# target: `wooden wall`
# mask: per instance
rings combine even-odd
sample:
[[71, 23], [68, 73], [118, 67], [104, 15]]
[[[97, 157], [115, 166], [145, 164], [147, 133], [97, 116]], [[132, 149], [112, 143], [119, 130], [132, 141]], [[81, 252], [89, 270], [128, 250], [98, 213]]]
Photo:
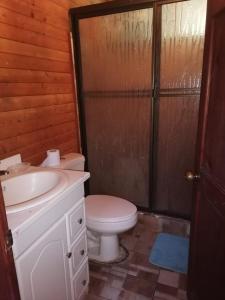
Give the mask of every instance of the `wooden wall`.
[[67, 0], [0, 0], [0, 7], [0, 159], [16, 154], [21, 153], [23, 160], [37, 164], [41, 162], [45, 155], [45, 151], [50, 148], [59, 148], [63, 154], [70, 151], [78, 151], [79, 147], [76, 111], [76, 107], [74, 103], [74, 89], [70, 45], [68, 11], [70, 4]]

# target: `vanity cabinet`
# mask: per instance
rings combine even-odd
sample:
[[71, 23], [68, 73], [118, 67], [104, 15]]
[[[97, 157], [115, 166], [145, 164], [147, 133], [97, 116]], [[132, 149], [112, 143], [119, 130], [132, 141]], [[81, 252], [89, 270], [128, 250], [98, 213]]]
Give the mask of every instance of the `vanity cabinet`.
[[64, 299], [67, 300], [71, 300], [70, 284], [69, 261], [67, 254], [67, 235], [65, 218], [56, 223], [44, 236], [39, 239], [22, 255], [16, 260], [16, 266], [18, 275], [21, 297], [24, 300], [29, 300], [33, 299], [38, 300], [51, 299], [60, 300]]
[[[71, 193], [57, 204], [47, 211], [47, 214], [40, 215], [39, 219], [28, 227], [29, 232], [24, 231], [25, 238], [30, 237], [29, 246], [22, 233], [15, 243], [15, 262], [21, 297], [21, 300], [77, 300], [82, 298], [88, 288], [89, 278], [87, 251], [87, 243], [83, 191], [83, 187]], [[40, 224], [41, 233], [38, 238], [34, 238], [32, 226], [35, 230], [37, 236], [37, 224]], [[52, 215], [58, 220], [53, 223], [43, 221], [48, 220]], [[64, 209], [59, 209], [61, 205]], [[80, 198], [82, 190], [82, 198]]]

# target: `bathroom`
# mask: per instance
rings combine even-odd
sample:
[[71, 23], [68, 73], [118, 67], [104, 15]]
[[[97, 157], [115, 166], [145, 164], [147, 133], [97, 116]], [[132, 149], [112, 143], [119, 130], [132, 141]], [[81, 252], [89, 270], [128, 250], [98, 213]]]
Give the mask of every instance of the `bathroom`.
[[[88, 295], [84, 295], [85, 299], [117, 299], [192, 300], [225, 299], [223, 281], [225, 277], [224, 204], [224, 175], [222, 166], [224, 162], [224, 132], [223, 116], [225, 99], [223, 86], [224, 70], [224, 1], [209, 1], [208, 23], [205, 35], [206, 0], [173, 1], [123, 0], [110, 1], [80, 0], [0, 0], [0, 73], [0, 123], [0, 161], [21, 153], [22, 161], [37, 167], [43, 162], [49, 149], [59, 149], [62, 158], [69, 153], [83, 153], [85, 157], [85, 171], [90, 172], [90, 180], [88, 173], [64, 171], [69, 177], [81, 180], [85, 188], [85, 195], [102, 194], [126, 199], [138, 209], [136, 225], [120, 234], [120, 241], [124, 248], [120, 262], [107, 263], [94, 260], [87, 262], [89, 278], [81, 282], [87, 284], [90, 278]], [[190, 239], [189, 266], [185, 274], [154, 265], [148, 260], [157, 236], [162, 233]], [[19, 299], [18, 278], [21, 292], [21, 278], [15, 271], [14, 260], [17, 267], [16, 249], [12, 254], [13, 247], [7, 223], [3, 199], [1, 205], [1, 280], [0, 299]], [[67, 299], [79, 299], [80, 297], [68, 294]], [[9, 226], [11, 221], [12, 214], [7, 214]], [[204, 65], [202, 60], [205, 40]], [[19, 197], [20, 188], [14, 192]], [[37, 299], [44, 300], [37, 292]], [[70, 213], [69, 206], [65, 216]]]

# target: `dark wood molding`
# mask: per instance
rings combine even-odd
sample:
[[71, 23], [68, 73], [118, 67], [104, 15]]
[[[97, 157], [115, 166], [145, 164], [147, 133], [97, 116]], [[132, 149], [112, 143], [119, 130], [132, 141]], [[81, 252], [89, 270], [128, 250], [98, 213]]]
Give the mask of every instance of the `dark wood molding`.
[[159, 94], [160, 97], [172, 97], [195, 96], [200, 96], [200, 88], [173, 88], [169, 89], [160, 89]]
[[161, 5], [155, 2], [154, 4], [153, 19], [153, 51], [152, 56], [153, 54], [152, 61], [153, 61], [152, 68], [153, 87], [152, 106], [152, 112], [151, 137], [150, 137], [152, 153], [151, 162], [151, 185], [149, 206], [149, 210], [155, 213], [156, 212], [154, 208], [155, 192], [157, 177], [157, 170], [156, 166], [157, 162], [157, 149], [156, 149], [158, 134], [158, 125], [159, 105], [160, 83], [160, 67], [161, 55], [158, 54], [161, 52], [161, 37], [162, 9]]
[[[82, 153], [85, 157], [85, 170], [88, 170], [88, 159], [87, 152], [86, 131], [86, 126], [84, 121], [85, 119], [85, 107], [83, 99], [83, 83], [82, 76], [81, 55], [80, 37], [79, 30], [79, 19], [70, 15], [70, 23], [73, 40], [74, 57], [75, 73], [76, 85], [77, 99], [74, 99], [75, 103], [77, 100], [78, 106], [79, 117], [80, 135], [81, 147]], [[89, 181], [84, 182], [85, 190], [85, 195], [89, 195]]]
[[98, 16], [125, 12], [135, 10], [148, 8], [153, 6], [154, 1], [152, 0], [131, 0], [126, 1], [116, 0], [117, 1], [112, 1], [104, 3], [97, 4], [79, 7], [77, 8], [71, 8], [70, 11], [71, 16], [75, 17], [79, 19]]
[[[115, 98], [132, 97], [136, 98], [139, 97], [150, 97], [154, 96], [154, 92], [157, 88], [152, 90], [151, 89], [141, 90], [114, 90], [116, 91], [110, 90], [102, 91], [94, 90], [86, 91], [82, 94], [86, 97], [96, 97], [100, 98], [105, 97]], [[176, 88], [172, 89], [158, 89], [157, 92], [157, 96], [158, 98], [165, 97], [173, 97], [192, 96], [199, 96], [200, 94], [200, 89], [198, 88]], [[160, 99], [156, 100], [157, 101]]]
[[84, 6], [76, 8], [71, 8], [69, 12], [71, 16], [75, 17], [79, 19], [99, 16], [118, 13], [126, 12], [134, 10], [138, 10], [153, 7], [154, 4], [161, 5], [178, 2], [187, 1], [189, 0], [124, 0], [114, 0], [116, 1], [112, 1], [103, 3]]
[[3, 197], [1, 188], [1, 184], [0, 186], [0, 251], [1, 249], [0, 256], [0, 293], [1, 297], [0, 298], [6, 300], [20, 300], [19, 290], [17, 280], [12, 249], [7, 249], [6, 246], [6, 236], [8, 232], [8, 224], [7, 222], [5, 209]]

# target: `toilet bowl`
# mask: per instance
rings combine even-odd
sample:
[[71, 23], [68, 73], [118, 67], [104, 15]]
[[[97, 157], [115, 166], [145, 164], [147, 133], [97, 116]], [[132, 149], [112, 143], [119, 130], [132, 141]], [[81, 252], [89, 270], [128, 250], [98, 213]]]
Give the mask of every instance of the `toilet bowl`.
[[103, 262], [107, 262], [116, 260], [120, 255], [120, 250], [118, 238], [118, 234], [126, 231], [132, 228], [136, 224], [137, 220], [137, 210], [135, 206], [131, 203], [121, 198], [105, 195], [92, 195], [86, 197], [85, 201], [86, 219], [86, 224], [89, 231], [88, 238], [89, 257], [92, 259]]
[[[120, 250], [118, 238], [118, 234], [126, 231], [134, 227], [137, 221], [137, 210], [136, 206], [128, 201], [118, 197], [103, 195], [91, 195], [86, 197], [85, 202], [85, 209], [87, 230], [88, 242], [88, 257], [91, 259], [102, 262], [109, 262], [117, 260], [120, 256]], [[70, 153], [63, 156], [59, 167], [63, 169], [74, 170], [84, 170], [84, 156], [76, 153]]]

